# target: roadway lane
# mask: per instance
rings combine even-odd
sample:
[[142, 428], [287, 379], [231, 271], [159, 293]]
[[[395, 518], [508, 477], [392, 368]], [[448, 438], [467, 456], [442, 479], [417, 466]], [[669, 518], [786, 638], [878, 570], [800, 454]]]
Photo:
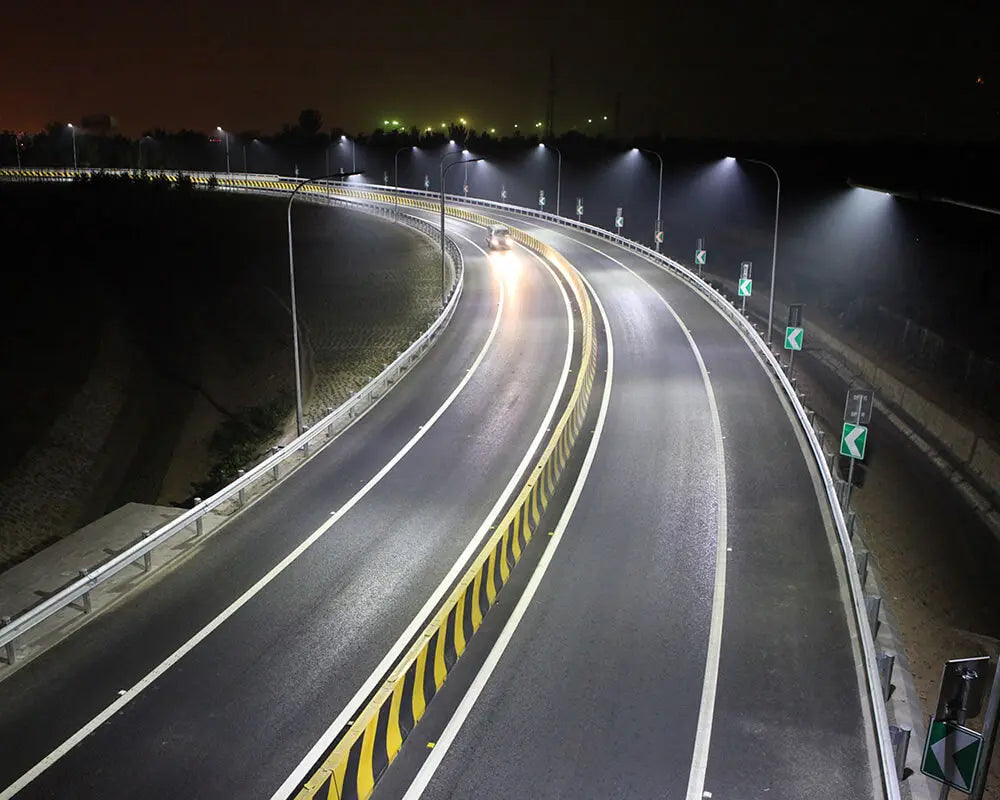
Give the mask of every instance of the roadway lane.
[[[325, 522], [367, 482], [425, 425], [482, 353], [484, 358], [452, 405], [379, 483], [258, 594], [139, 695], [17, 795], [23, 797], [145, 797], [261, 795], [274, 790], [349, 701], [463, 552], [527, 452], [558, 388], [566, 357], [569, 323], [562, 293], [550, 273], [524, 255], [518, 280], [509, 283], [495, 338], [485, 350], [500, 300], [499, 282], [479, 250], [460, 239], [467, 266], [465, 296], [442, 339], [403, 382], [335, 443], [202, 547], [195, 557], [0, 683], [4, 756], [0, 765], [0, 785], [7, 786], [193, 635]], [[464, 224], [460, 232], [479, 240], [480, 229]]]
[[[718, 798], [862, 798], [874, 795], [870, 724], [861, 704], [855, 634], [838, 580], [838, 561], [793, 424], [767, 376], [736, 331], [697, 294], [643, 260], [583, 234], [566, 235], [513, 216], [510, 221], [558, 248], [590, 280], [606, 308], [616, 350], [608, 420], [587, 483], [544, 577], [488, 682], [453, 741], [440, 731], [447, 720], [429, 716], [428, 733], [446, 753], [420, 797], [438, 799], [476, 796], [619, 797]], [[698, 777], [688, 793], [705, 670], [711, 600], [716, 571], [716, 458], [711, 439], [707, 393], [686, 338], [660, 298], [666, 299], [688, 327], [709, 372], [725, 443], [727, 547], [721, 650], [704, 785]], [[376, 792], [378, 798], [401, 797], [428, 752], [408, 743]], [[633, 275], [592, 248], [606, 252], [636, 271]]]

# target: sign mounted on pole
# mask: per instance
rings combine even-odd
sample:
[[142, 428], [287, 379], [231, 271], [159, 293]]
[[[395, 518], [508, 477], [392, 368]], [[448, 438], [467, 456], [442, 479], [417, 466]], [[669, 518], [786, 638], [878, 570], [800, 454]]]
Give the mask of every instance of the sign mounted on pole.
[[538, 203], [539, 201], [540, 210], [544, 208], [546, 201], [544, 190], [540, 190], [539, 193]]
[[507, 191], [505, 187], [505, 185], [502, 185], [500, 194], [501, 202], [506, 202], [507, 198]]
[[921, 764], [922, 773], [942, 783], [967, 793], [971, 791], [981, 761], [983, 738], [981, 734], [952, 722], [931, 718]]
[[[740, 266], [740, 277], [738, 283], [738, 296], [744, 298], [751, 296], [752, 290], [752, 262], [748, 261], [743, 261]], [[745, 309], [745, 299], [744, 300], [744, 311]]]
[[787, 326], [789, 327], [802, 328], [802, 314], [803, 304], [790, 304], [789, 306]]
[[936, 720], [964, 723], [980, 714], [986, 687], [992, 681], [991, 660], [989, 655], [971, 658], [951, 659], [946, 662], [942, 671], [938, 701], [934, 716]]
[[853, 459], [863, 460], [865, 453], [868, 428], [864, 426], [844, 422], [843, 427], [840, 448], [840, 454]]
[[429, 175], [425, 174], [424, 183], [425, 191], [429, 190], [430, 184]]
[[856, 388], [850, 388], [847, 393], [843, 421], [858, 425], [870, 425], [873, 405], [873, 390]]
[[578, 222], [582, 217], [584, 210], [583, 201], [581, 197], [578, 197], [576, 201], [576, 213], [578, 217]]
[[787, 326], [785, 336], [784, 349], [792, 351], [801, 351], [803, 346], [804, 330], [802, 327]]
[[663, 234], [662, 230], [656, 230], [654, 237], [656, 244], [663, 244]]
[[751, 296], [752, 292], [752, 279], [746, 278], [740, 278], [738, 285], [738, 295], [745, 298]]
[[615, 227], [620, 231], [624, 224], [623, 209], [624, 208], [618, 207], [615, 214]]

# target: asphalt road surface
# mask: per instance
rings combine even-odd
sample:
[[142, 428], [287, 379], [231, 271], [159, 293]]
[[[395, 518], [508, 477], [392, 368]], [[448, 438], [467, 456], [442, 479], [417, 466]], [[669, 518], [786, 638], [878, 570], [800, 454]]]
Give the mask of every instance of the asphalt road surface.
[[526, 594], [499, 637], [493, 674], [478, 673], [482, 659], [454, 675], [376, 788], [375, 797], [699, 798], [792, 800], [874, 797], [877, 787], [871, 721], [862, 700], [860, 659], [829, 525], [788, 409], [741, 335], [697, 294], [646, 261], [599, 240], [522, 218], [509, 220], [559, 249], [588, 278], [607, 313], [614, 350], [610, 400], [590, 472], [562, 536], [549, 542], [555, 549], [529, 603]]
[[[407, 628], [417, 631], [414, 619], [478, 532], [487, 533], [490, 514], [551, 418], [568, 366], [572, 314], [556, 278], [523, 250], [502, 265], [491, 264], [476, 245], [459, 238], [467, 268], [464, 295], [455, 316], [438, 343], [392, 392], [302, 469], [202, 545], [198, 554], [0, 682], [0, 796], [51, 752], [60, 756], [16, 793], [19, 798], [269, 797], [338, 716], [349, 717], [363, 700], [355, 695]], [[99, 725], [87, 725], [232, 604], [239, 608]], [[464, 223], [448, 227], [478, 243], [483, 238], [481, 229]], [[269, 574], [272, 580], [250, 597], [239, 597]], [[276, 573], [276, 566], [298, 547], [302, 551]], [[440, 415], [436, 415], [463, 381], [467, 381]]]

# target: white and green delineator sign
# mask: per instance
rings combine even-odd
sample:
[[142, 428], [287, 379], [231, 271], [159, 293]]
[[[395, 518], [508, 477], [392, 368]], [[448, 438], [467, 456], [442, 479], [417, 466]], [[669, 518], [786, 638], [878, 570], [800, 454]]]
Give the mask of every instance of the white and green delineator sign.
[[707, 261], [707, 251], [703, 249], [696, 249], [695, 254], [695, 261], [696, 265], [706, 265]]
[[740, 278], [738, 284], [738, 296], [743, 297], [751, 296], [752, 292], [752, 279], [748, 278]]
[[804, 330], [802, 327], [797, 327], [787, 326], [785, 336], [784, 349], [794, 351], [801, 351], [803, 346]]
[[864, 459], [867, 437], [868, 427], [845, 422], [843, 425], [840, 447], [840, 454], [854, 459]]
[[921, 764], [921, 771], [926, 775], [961, 791], [969, 793], [979, 768], [982, 751], [983, 738], [981, 734], [949, 721], [932, 719], [929, 729]]

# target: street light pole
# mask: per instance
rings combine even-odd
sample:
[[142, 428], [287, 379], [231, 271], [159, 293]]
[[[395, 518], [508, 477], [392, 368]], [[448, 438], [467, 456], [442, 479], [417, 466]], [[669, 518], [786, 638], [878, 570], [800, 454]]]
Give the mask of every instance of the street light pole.
[[779, 174], [773, 166], [767, 162], [747, 157], [746, 161], [767, 167], [775, 176], [777, 184], [775, 207], [775, 216], [773, 240], [771, 280], [769, 300], [767, 342], [770, 349], [773, 337], [772, 331], [775, 288], [776, 254], [777, 249], [781, 183]]
[[217, 126], [217, 131], [223, 135], [225, 141], [226, 155], [226, 168], [227, 174], [231, 173], [230, 166], [229, 137], [227, 132], [220, 126]]
[[304, 430], [299, 336], [297, 321], [297, 312], [292, 231], [292, 203], [295, 196], [304, 186], [326, 180], [348, 177], [348, 174], [339, 173], [335, 175], [325, 175], [309, 179], [299, 183], [290, 195], [287, 206], [287, 221], [289, 264], [290, 304], [292, 322], [294, 367], [295, 377], [297, 435], [301, 435]]
[[76, 129], [74, 125], [70, 123], [68, 126], [70, 128], [72, 136], [73, 161], [74, 169], [78, 168], [77, 152], [76, 143]]
[[352, 173], [356, 173], [356, 144], [353, 139], [351, 139], [345, 135], [342, 134], [341, 138], [342, 142], [348, 141], [351, 143], [352, 161]]
[[[658, 190], [657, 213], [656, 217], [657, 233], [662, 233], [662, 222], [661, 213], [662, 193], [663, 161], [661, 155], [655, 151], [647, 149], [642, 149], [641, 152], [655, 155], [659, 161], [659, 177]], [[661, 243], [655, 240], [655, 250], [659, 253], [661, 249]]]
[[459, 164], [483, 161], [483, 157], [462, 160], [453, 162], [445, 166], [445, 161], [451, 153], [447, 153], [442, 157], [440, 167], [440, 240], [441, 256], [442, 278], [442, 309], [445, 305], [447, 292], [446, 279], [445, 238], [445, 177], [448, 170]]
[[394, 192], [393, 199], [394, 213], [398, 215], [398, 155], [403, 152], [412, 148], [409, 147], [401, 147], [395, 152], [393, 162], [394, 160]]
[[556, 211], [555, 209], [556, 216], [560, 216], [561, 184], [561, 165], [562, 159], [561, 150], [555, 145], [548, 145], [544, 143], [540, 143], [540, 147], [545, 148], [550, 147], [557, 152], [557, 190]]

